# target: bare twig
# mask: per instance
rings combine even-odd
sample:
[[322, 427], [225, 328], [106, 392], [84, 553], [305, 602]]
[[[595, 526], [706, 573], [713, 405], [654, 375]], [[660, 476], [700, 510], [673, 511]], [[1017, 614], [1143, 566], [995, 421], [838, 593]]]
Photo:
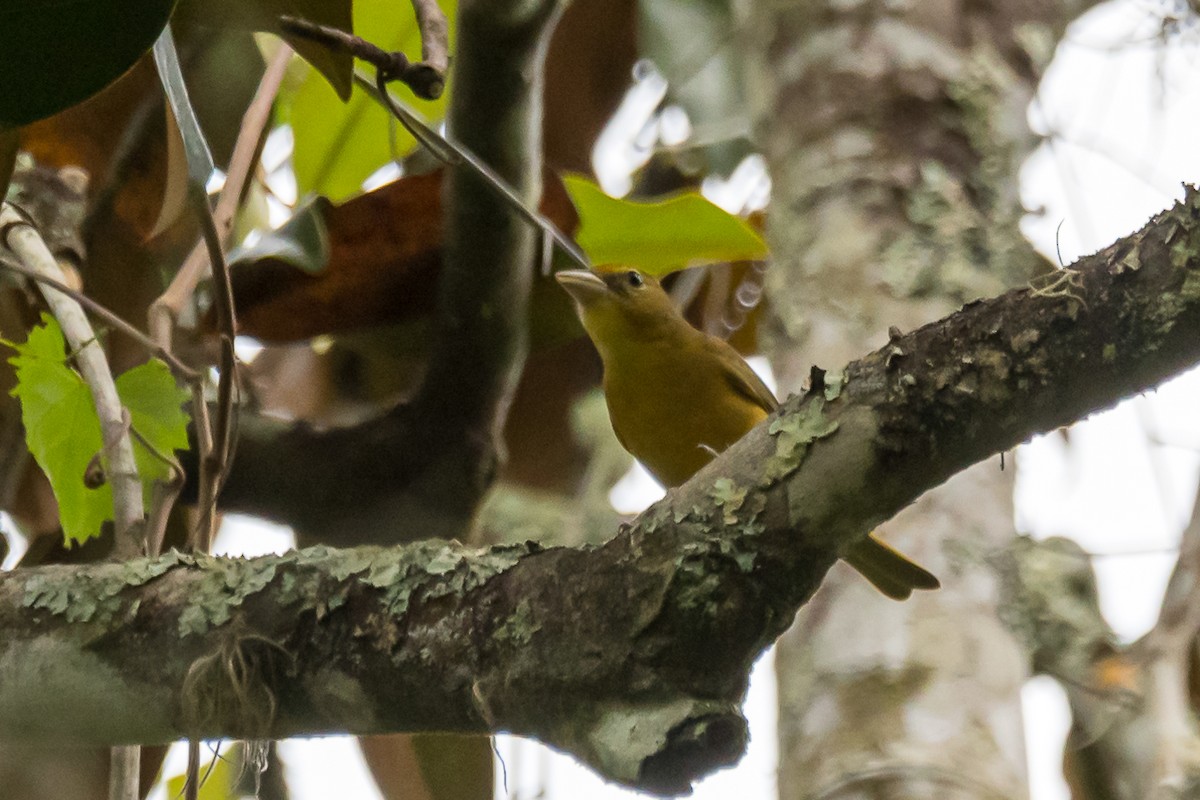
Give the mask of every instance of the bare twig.
[[[304, 19], [282, 15], [279, 19], [281, 27], [285, 32], [317, 42], [332, 50], [344, 52], [373, 65], [386, 81], [398, 80], [408, 85], [415, 95], [425, 100], [436, 100], [444, 91], [446, 67], [448, 63], [447, 48], [444, 38], [446, 29], [445, 18], [441, 17], [443, 41], [440, 45], [434, 43], [435, 53], [444, 62], [440, 67], [428, 62], [413, 62], [401, 51], [386, 51], [371, 42], [337, 28], [314, 23]], [[424, 26], [421, 26], [423, 50], [428, 52]], [[413, 0], [418, 9], [423, 3], [419, 0]], [[418, 16], [419, 26], [422, 19]]]
[[113, 328], [120, 331], [145, 347], [151, 354], [165, 362], [177, 379], [188, 384], [193, 384], [201, 380], [200, 374], [185, 364], [154, 340], [101, 304], [55, 279], [28, 269], [19, 263], [0, 257], [0, 268], [23, 276], [31, 280], [54, 289], [70, 297]]
[[391, 95], [386, 89], [382, 75], [378, 75], [374, 83], [356, 71], [354, 81], [374, 99], [381, 104], [423, 145], [427, 147], [435, 157], [447, 164], [468, 166], [500, 197], [517, 213], [538, 229], [581, 267], [590, 269], [591, 263], [578, 245], [558, 229], [556, 225], [530, 204], [523, 201], [519, 194], [488, 164], [451, 136], [441, 134], [429, 127], [410, 109]]
[[[81, 305], [64, 284], [65, 277], [58, 263], [33, 225], [11, 205], [5, 203], [0, 209], [0, 240], [24, 265], [23, 272], [38, 281], [41, 292], [75, 354], [79, 370], [91, 393], [100, 424], [106, 476], [112, 489], [114, 533], [113, 555], [120, 561], [146, 555], [147, 545], [142, 489], [135, 461], [127, 411], [121, 403], [107, 359]], [[136, 800], [139, 796], [140, 746], [124, 745], [111, 748], [108, 797], [114, 800]]]
[[115, 800], [117, 798], [138, 798], [140, 793], [140, 746], [136, 745], [115, 746], [111, 749], [108, 798]]
[[200, 756], [198, 739], [193, 738], [188, 740], [188, 755], [185, 785], [185, 800], [197, 800], [200, 785], [199, 770], [199, 760]]
[[214, 298], [221, 348], [215, 419], [211, 437], [206, 441], [200, 462], [200, 493], [198, 505], [201, 516], [191, 543], [198, 551], [207, 552], [215, 535], [216, 499], [230, 464], [232, 421], [234, 413], [233, 390], [236, 363], [233, 348], [235, 325], [232, 288], [219, 234], [202, 187], [189, 187], [189, 196], [200, 223], [205, 244], [207, 248], [214, 278]]
[[[133, 558], [145, 554], [144, 515], [142, 493], [125, 415], [104, 353], [81, 305], [70, 296], [53, 288], [43, 287], [42, 293], [75, 355], [80, 371], [92, 394], [101, 426], [105, 466], [113, 495], [115, 540], [113, 555], [119, 559]], [[29, 270], [61, 284], [65, 279], [57, 262], [32, 224], [13, 206], [5, 203], [0, 209], [0, 240]]]
[[436, 0], [411, 0], [420, 33], [422, 45], [422, 58], [425, 64], [444, 76], [449, 68], [449, 32], [447, 19]]
[[[582, 267], [588, 268], [590, 263], [580, 248], [534, 207], [522, 200], [518, 192], [488, 164], [459, 142], [432, 129], [413, 111], [387, 91], [386, 83], [398, 79], [409, 85], [418, 96], [423, 96], [407, 72], [419, 67], [430, 69], [443, 77], [448, 64], [448, 36], [445, 17], [434, 0], [412, 0], [421, 32], [425, 63], [411, 65], [402, 53], [385, 51], [368, 41], [340, 30], [292, 17], [281, 17], [281, 24], [286, 31], [315, 40], [346, 52], [373, 65], [377, 69], [374, 82], [355, 70], [354, 81], [377, 102], [384, 106], [409, 133], [443, 163], [454, 165], [465, 164], [474, 170], [484, 182], [518, 213]], [[441, 84], [436, 89], [440, 96]]]
[[230, 162], [225, 184], [214, 211], [209, 212], [207, 197], [196, 191], [192, 200], [201, 222], [203, 240], [196, 245], [166, 291], [151, 306], [148, 315], [152, 335], [164, 350], [169, 348], [175, 320], [191, 297], [200, 279], [211, 266], [215, 281], [214, 297], [221, 339], [221, 363], [215, 433], [208, 416], [205, 400], [198, 388], [193, 388], [193, 405], [199, 455], [199, 506], [201, 518], [198, 524], [195, 545], [206, 550], [212, 539], [215, 516], [215, 501], [223, 475], [228, 471], [233, 410], [232, 400], [234, 373], [233, 342], [235, 331], [232, 290], [222, 248], [247, 181], [252, 171], [262, 133], [269, 119], [271, 108], [292, 54], [291, 48], [283, 45], [265, 72], [255, 96], [245, 113]]
[[[212, 215], [223, 240], [227, 236], [257, 153], [259, 140], [270, 116], [270, 111], [292, 53], [292, 49], [284, 44], [264, 74], [254, 98], [246, 111], [230, 162], [225, 184]], [[204, 242], [199, 242], [193, 249], [165, 292], [152, 304], [148, 313], [151, 336], [165, 347], [169, 347], [174, 319], [178, 317], [209, 265], [208, 252]]]

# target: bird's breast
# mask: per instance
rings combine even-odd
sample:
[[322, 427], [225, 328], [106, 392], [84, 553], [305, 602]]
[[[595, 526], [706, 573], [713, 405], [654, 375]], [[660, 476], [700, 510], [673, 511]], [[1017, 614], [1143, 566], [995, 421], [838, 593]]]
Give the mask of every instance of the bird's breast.
[[682, 362], [677, 353], [638, 364], [605, 364], [605, 393], [614, 430], [624, 446], [665, 486], [680, 485], [765, 417], [766, 411], [733, 389], [719, 369], [703, 369]]

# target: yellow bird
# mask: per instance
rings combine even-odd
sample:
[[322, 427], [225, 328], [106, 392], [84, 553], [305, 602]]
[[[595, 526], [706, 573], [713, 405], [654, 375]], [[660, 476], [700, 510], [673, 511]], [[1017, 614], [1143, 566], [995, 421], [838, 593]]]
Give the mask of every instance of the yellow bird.
[[[575, 269], [556, 273], [556, 278], [574, 300], [585, 329], [599, 351], [604, 367], [604, 389], [613, 429], [622, 445], [665, 487], [679, 486], [776, 409], [777, 399], [738, 353], [726, 342], [695, 329], [682, 316], [657, 280], [636, 270], [605, 269], [599, 273]], [[884, 594], [895, 599], [907, 599], [914, 589], [937, 589], [940, 585], [935, 576], [871, 535], [849, 546], [841, 556]]]

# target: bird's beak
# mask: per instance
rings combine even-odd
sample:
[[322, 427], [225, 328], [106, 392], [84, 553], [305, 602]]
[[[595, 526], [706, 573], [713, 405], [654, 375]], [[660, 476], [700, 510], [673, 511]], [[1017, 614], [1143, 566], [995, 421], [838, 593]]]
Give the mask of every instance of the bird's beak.
[[587, 306], [608, 292], [608, 287], [600, 277], [587, 270], [564, 270], [556, 273], [555, 278], [572, 297], [576, 301], [582, 306]]

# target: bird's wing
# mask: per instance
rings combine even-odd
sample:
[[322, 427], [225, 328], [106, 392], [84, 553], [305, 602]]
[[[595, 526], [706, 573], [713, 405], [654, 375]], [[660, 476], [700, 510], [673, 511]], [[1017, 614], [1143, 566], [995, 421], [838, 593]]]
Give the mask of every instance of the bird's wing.
[[778, 402], [772, 392], [735, 349], [722, 340], [710, 337], [708, 342], [719, 357], [723, 367], [723, 375], [735, 391], [760, 406], [764, 411], [771, 412], [778, 406]]

